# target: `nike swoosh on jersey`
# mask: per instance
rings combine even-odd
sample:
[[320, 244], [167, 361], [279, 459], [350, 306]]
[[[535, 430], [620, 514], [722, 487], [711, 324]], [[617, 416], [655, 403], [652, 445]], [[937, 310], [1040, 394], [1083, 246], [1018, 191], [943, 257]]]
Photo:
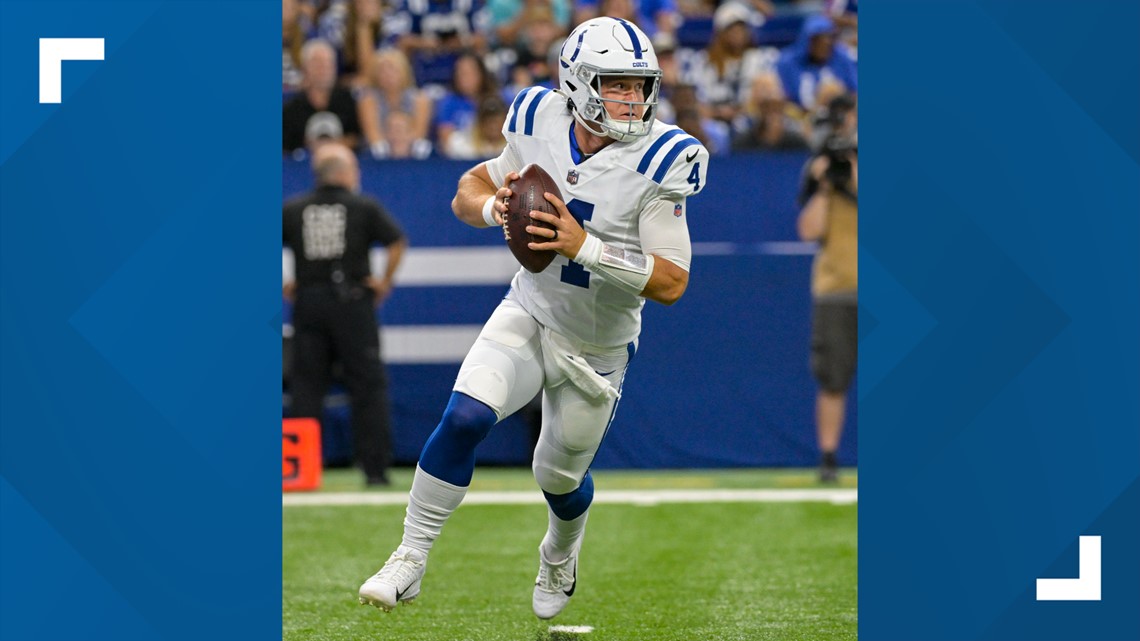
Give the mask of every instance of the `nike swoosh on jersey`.
[[698, 154], [698, 151], [695, 151], [691, 154], [686, 156], [686, 162], [692, 162]]

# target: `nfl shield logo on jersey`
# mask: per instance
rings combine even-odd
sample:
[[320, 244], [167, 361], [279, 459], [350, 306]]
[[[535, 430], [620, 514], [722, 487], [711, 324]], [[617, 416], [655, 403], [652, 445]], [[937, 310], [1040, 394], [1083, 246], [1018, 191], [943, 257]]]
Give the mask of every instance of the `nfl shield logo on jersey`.
[[579, 174], [576, 170], [570, 169], [566, 177], [567, 182], [572, 185], [577, 185]]
[[682, 215], [683, 209], [682, 205], [680, 203], [676, 203], [674, 209], [673, 214], [675, 217], [679, 217]]

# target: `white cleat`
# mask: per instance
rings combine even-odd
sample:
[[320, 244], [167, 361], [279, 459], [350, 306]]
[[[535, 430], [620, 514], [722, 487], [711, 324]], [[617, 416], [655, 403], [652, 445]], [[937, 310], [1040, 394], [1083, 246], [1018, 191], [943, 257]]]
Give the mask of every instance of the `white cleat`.
[[568, 558], [558, 563], [551, 563], [546, 560], [540, 544], [539, 550], [540, 566], [534, 589], [532, 602], [533, 610], [537, 617], [544, 620], [553, 618], [564, 609], [575, 591], [579, 549], [575, 549]]
[[420, 591], [421, 581], [426, 569], [426, 555], [412, 548], [400, 546], [377, 573], [368, 579], [359, 589], [359, 603], [370, 604], [388, 612], [401, 602], [409, 603], [417, 597]]

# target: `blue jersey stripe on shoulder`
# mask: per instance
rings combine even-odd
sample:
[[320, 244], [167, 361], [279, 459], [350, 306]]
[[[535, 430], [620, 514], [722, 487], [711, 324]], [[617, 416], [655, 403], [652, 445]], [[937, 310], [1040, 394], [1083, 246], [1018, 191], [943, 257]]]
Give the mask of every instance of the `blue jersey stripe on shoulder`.
[[671, 166], [683, 149], [700, 144], [695, 138], [689, 137], [677, 144], [667, 153], [659, 166], [652, 179], [656, 183], [660, 184]]
[[640, 173], [645, 174], [654, 157], [657, 153], [671, 138], [684, 133], [682, 129], [674, 129], [662, 135], [654, 142], [646, 152], [639, 164], [637, 170]]
[[531, 101], [526, 114], [524, 133], [526, 135], [533, 135], [533, 127], [535, 114], [540, 103], [551, 90], [548, 88], [539, 92], [535, 98]]
[[521, 105], [529, 91], [530, 90], [521, 90], [517, 95], [512, 104], [510, 110], [510, 121], [508, 129], [509, 132], [514, 133], [517, 131], [517, 124], [518, 112]]

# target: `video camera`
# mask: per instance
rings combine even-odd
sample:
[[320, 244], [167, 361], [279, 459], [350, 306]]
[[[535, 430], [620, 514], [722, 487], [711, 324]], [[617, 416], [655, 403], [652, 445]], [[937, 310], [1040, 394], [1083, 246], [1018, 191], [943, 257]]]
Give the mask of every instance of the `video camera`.
[[828, 167], [825, 173], [826, 179], [837, 189], [846, 190], [852, 175], [851, 155], [857, 154], [857, 139], [851, 136], [841, 135], [830, 135], [824, 143], [820, 154], [828, 158]]
[[844, 125], [847, 115], [857, 107], [853, 96], [845, 94], [834, 98], [820, 114], [815, 123], [816, 129], [827, 133], [819, 147], [819, 155], [828, 157], [829, 163], [825, 177], [837, 189], [846, 190], [852, 174], [851, 156], [857, 154], [857, 134], [853, 131], [847, 131]]

